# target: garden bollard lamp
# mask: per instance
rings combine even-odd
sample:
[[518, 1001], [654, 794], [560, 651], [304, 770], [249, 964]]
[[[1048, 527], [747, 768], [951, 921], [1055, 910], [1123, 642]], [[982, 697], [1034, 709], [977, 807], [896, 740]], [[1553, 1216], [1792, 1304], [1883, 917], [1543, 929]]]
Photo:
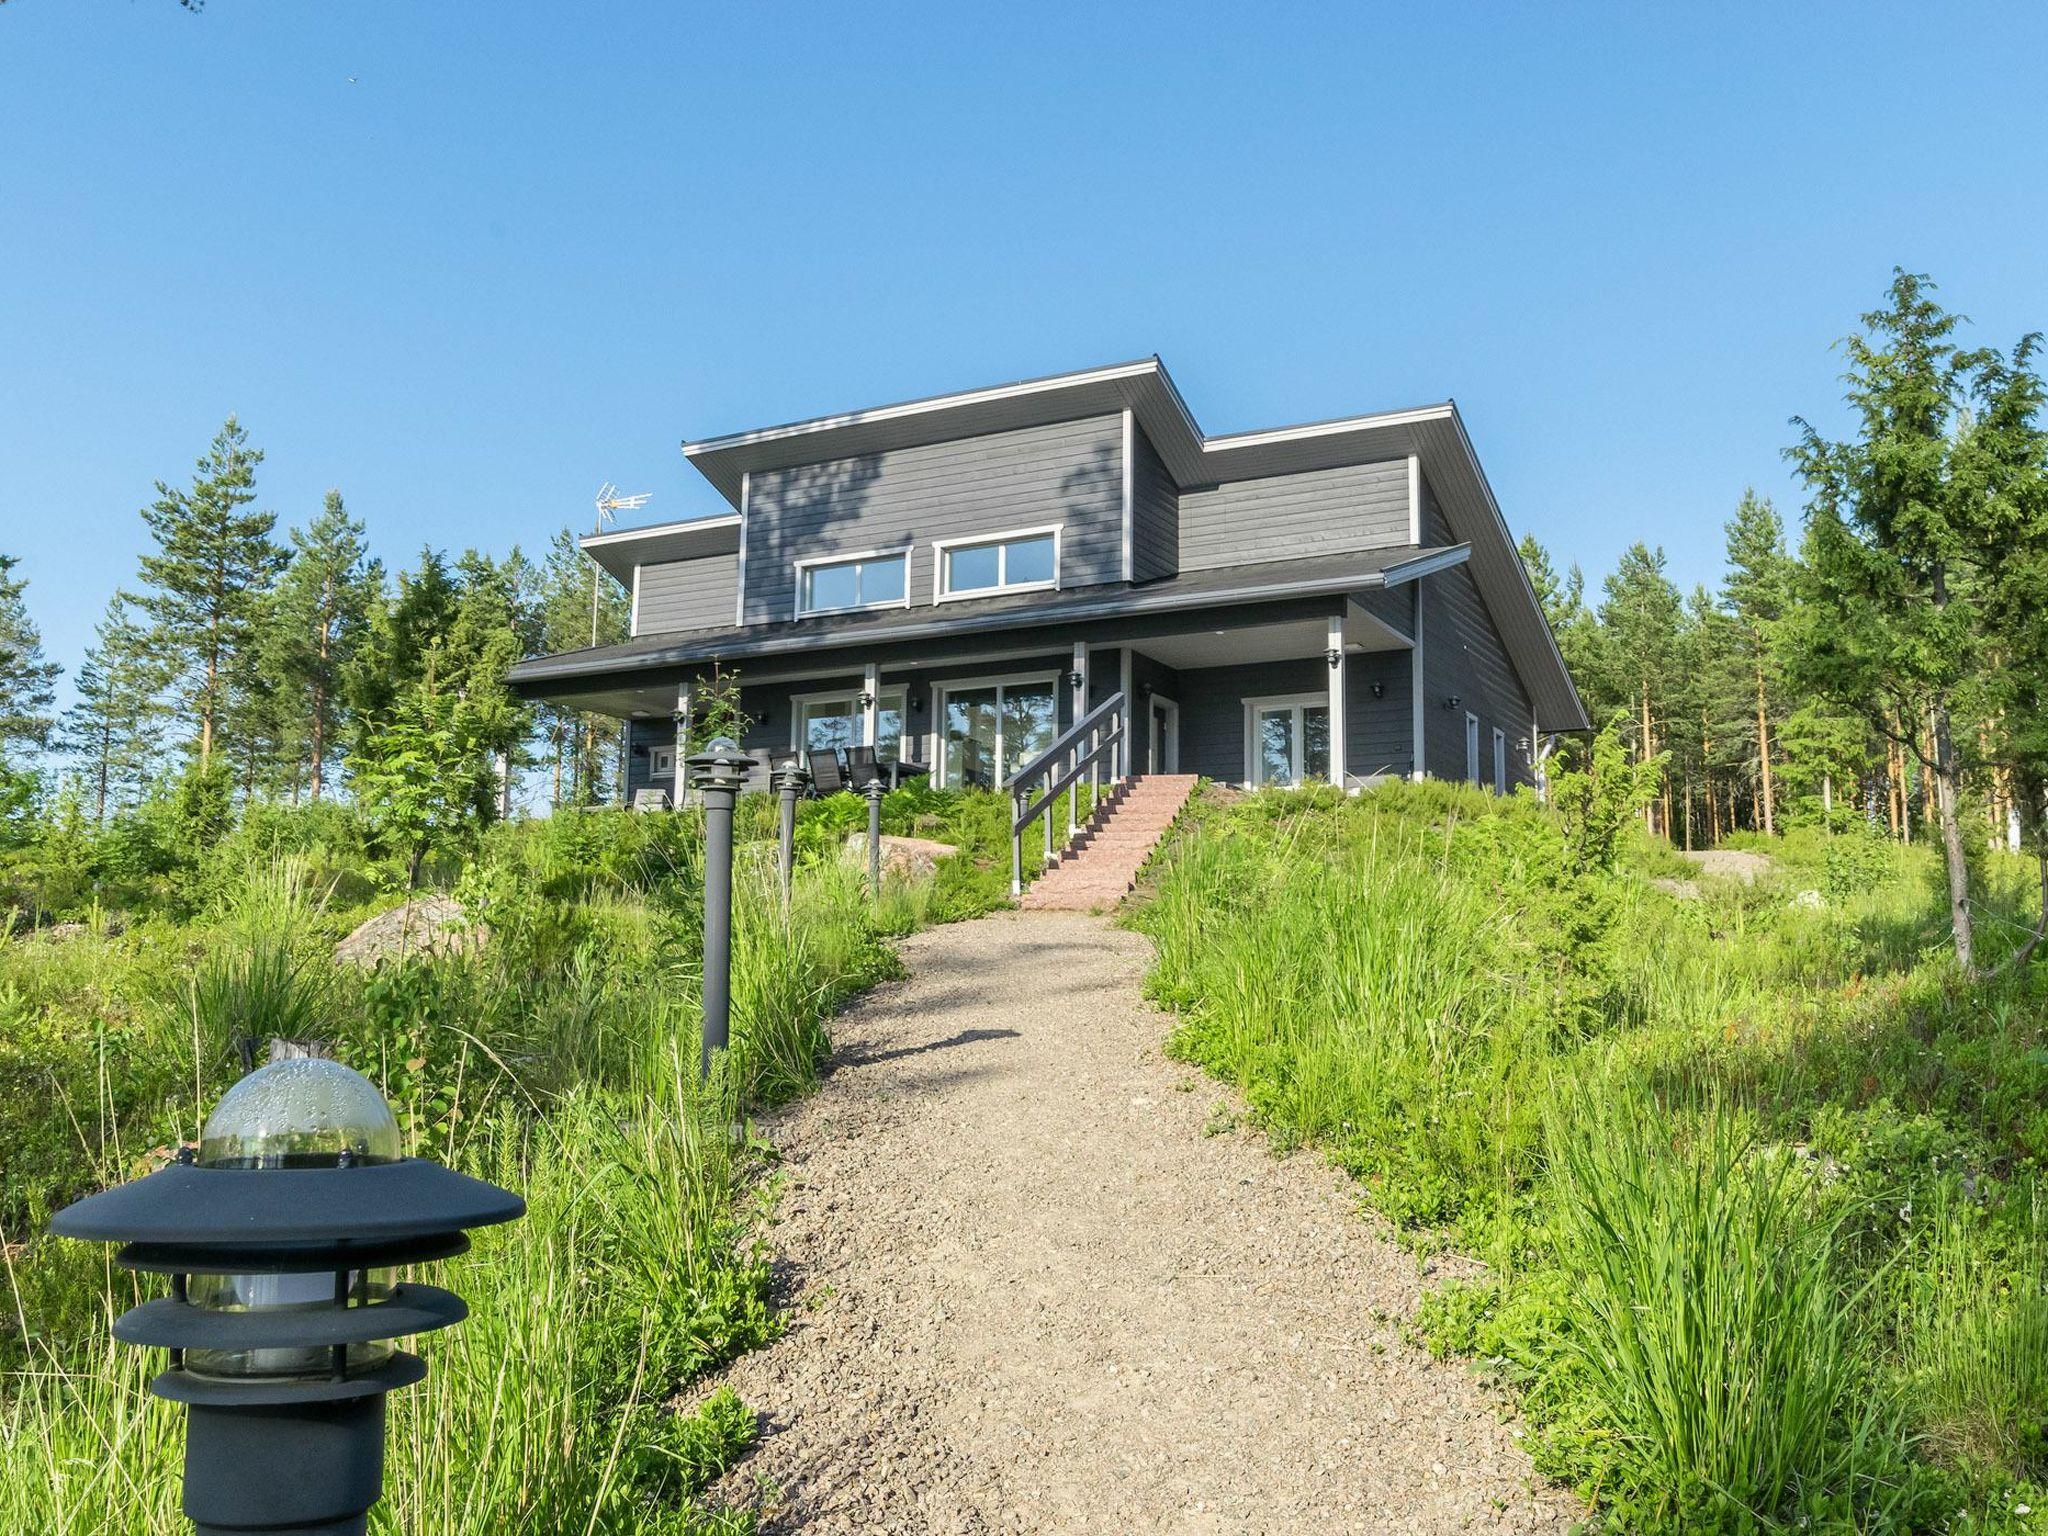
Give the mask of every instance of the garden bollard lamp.
[[470, 1229], [516, 1220], [525, 1210], [520, 1196], [429, 1161], [401, 1156], [396, 1121], [376, 1086], [338, 1061], [296, 1057], [260, 1068], [229, 1089], [205, 1124], [196, 1160], [187, 1151], [171, 1166], [75, 1203], [53, 1218], [51, 1231], [70, 1238], [123, 1244], [115, 1258], [125, 1268], [170, 1275], [171, 1295], [136, 1306], [113, 1322], [114, 1336], [128, 1343], [169, 1349], [169, 1365], [149, 1390], [188, 1407], [183, 1509], [199, 1536], [260, 1532], [361, 1536], [382, 1488], [386, 1393], [422, 1380], [426, 1363], [392, 1341], [459, 1323], [468, 1309], [453, 1292], [394, 1278], [399, 1267], [463, 1253]]
[[754, 761], [729, 738], [715, 738], [704, 752], [687, 759], [691, 783], [702, 799], [705, 819], [706, 845], [703, 893], [704, 900], [701, 1074], [708, 1080], [714, 1052], [725, 1049], [729, 1042], [733, 843], [734, 809], [744, 773]]
[[771, 779], [778, 798], [778, 867], [782, 896], [785, 906], [791, 902], [793, 889], [794, 839], [797, 802], [809, 787], [810, 777], [799, 756], [792, 754], [777, 764]]
[[887, 785], [879, 769], [864, 787], [868, 805], [868, 845], [869, 883], [871, 896], [879, 897], [881, 886], [881, 860], [880, 837], [882, 800], [887, 791]]

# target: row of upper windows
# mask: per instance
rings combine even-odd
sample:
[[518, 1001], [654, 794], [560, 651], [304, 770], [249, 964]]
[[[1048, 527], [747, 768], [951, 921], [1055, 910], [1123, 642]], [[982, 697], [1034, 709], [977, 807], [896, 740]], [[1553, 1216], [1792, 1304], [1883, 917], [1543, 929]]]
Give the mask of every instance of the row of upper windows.
[[[997, 593], [1055, 589], [1059, 586], [1060, 527], [1054, 526], [968, 539], [935, 541], [931, 550], [938, 574], [934, 601], [993, 595]], [[910, 607], [915, 545], [896, 549], [796, 561], [796, 617], [881, 607]]]

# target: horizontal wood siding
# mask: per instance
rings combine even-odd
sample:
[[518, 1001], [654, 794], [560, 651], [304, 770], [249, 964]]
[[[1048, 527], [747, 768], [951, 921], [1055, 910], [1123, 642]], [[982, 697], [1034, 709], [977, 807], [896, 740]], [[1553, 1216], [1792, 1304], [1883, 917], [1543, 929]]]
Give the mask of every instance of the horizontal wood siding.
[[1141, 427], [1133, 426], [1133, 577], [1140, 582], [1175, 574], [1179, 568], [1179, 493], [1175, 483]]
[[1204, 490], [1183, 490], [1178, 497], [1179, 564], [1181, 570], [1192, 571], [1260, 561], [1408, 545], [1408, 462], [1403, 459], [1231, 483]]
[[[1412, 770], [1411, 654], [1406, 649], [1352, 654], [1346, 660], [1346, 776], [1353, 780], [1389, 776], [1406, 777]], [[1378, 683], [1382, 694], [1376, 698], [1371, 689]]]
[[1245, 778], [1243, 705], [1245, 698], [1323, 691], [1328, 689], [1329, 667], [1320, 656], [1215, 668], [1181, 669], [1179, 676], [1184, 696], [1180, 698], [1181, 771], [1205, 775], [1225, 783], [1241, 783]]
[[751, 477], [746, 522], [746, 622], [784, 622], [793, 616], [795, 560], [913, 545], [910, 591], [914, 606], [933, 602], [936, 578], [932, 541], [1062, 523], [1061, 584], [1070, 588], [1122, 579], [1122, 417], [1113, 415], [888, 451], [828, 463], [757, 473]]
[[734, 623], [737, 586], [737, 553], [727, 553], [686, 560], [640, 566], [636, 635], [729, 626]]
[[[1477, 714], [1480, 724], [1479, 779], [1484, 786], [1492, 784], [1492, 731], [1498, 727], [1506, 736], [1510, 786], [1533, 782], [1528, 746], [1532, 724], [1528, 697], [1467, 565], [1424, 578], [1425, 771], [1446, 779], [1463, 780], [1466, 770], [1466, 712]], [[1423, 520], [1425, 541], [1439, 542], [1448, 530], [1425, 482]], [[1462, 701], [1454, 708], [1446, 702], [1453, 695]]]

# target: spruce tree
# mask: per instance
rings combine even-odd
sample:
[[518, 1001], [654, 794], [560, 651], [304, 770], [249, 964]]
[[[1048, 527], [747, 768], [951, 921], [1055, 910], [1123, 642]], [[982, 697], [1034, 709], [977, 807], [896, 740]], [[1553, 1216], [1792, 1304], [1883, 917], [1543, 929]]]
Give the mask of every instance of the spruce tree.
[[327, 785], [329, 768], [339, 753], [346, 677], [382, 580], [379, 569], [368, 556], [363, 525], [347, 513], [340, 491], [328, 490], [321, 512], [303, 529], [292, 529], [293, 557], [268, 606], [263, 645], [264, 672], [273, 680], [280, 734], [293, 743], [303, 763], [310, 799], [319, 800]]
[[51, 727], [54, 683], [61, 669], [44, 657], [39, 629], [28, 612], [25, 600], [26, 580], [11, 574], [19, 563], [16, 557], [0, 554], [0, 768], [25, 769], [28, 750], [44, 745]]
[[133, 621], [126, 599], [117, 595], [96, 627], [95, 639], [75, 677], [76, 702], [63, 716], [54, 742], [71, 759], [92, 803], [95, 823], [103, 823], [109, 808], [138, 803], [154, 777], [162, 752], [161, 671], [150, 653], [145, 631]]
[[151, 621], [150, 644], [168, 665], [178, 705], [197, 734], [196, 753], [201, 772], [207, 771], [238, 690], [253, 686], [252, 636], [260, 600], [287, 562], [287, 553], [272, 540], [274, 513], [248, 510], [255, 499], [255, 472], [264, 455], [248, 445], [246, 432], [231, 414], [198, 464], [190, 490], [181, 491], [157, 481], [157, 500], [141, 513], [157, 545], [157, 553], [142, 557], [140, 607]]
[[1882, 307], [1862, 316], [1864, 330], [1842, 343], [1849, 361], [1846, 399], [1857, 427], [1853, 437], [1831, 441], [1799, 417], [1800, 442], [1786, 451], [1809, 487], [1799, 627], [1794, 655], [1799, 683], [1837, 706], [1861, 714], [1875, 732], [1894, 733], [1906, 722], [1904, 745], [1921, 758], [1931, 778], [1945, 861], [1954, 952], [1964, 973], [1976, 973], [1969, 873], [1959, 814], [1964, 777], [1954, 716], [1959, 700], [1979, 677], [1985, 658], [1977, 601], [1983, 512], [1981, 491], [1955, 471], [1967, 392], [1987, 355], [1960, 349], [1953, 338], [1960, 319], [1939, 306], [1929, 279], [1900, 270]]
[[1733, 635], [1750, 690], [1762, 831], [1776, 833], [1775, 792], [1773, 769], [1772, 695], [1778, 686], [1781, 667], [1780, 629], [1791, 600], [1794, 564], [1785, 547], [1783, 526], [1771, 502], [1746, 489], [1733, 519], [1725, 525], [1728, 571], [1722, 587], [1722, 605], [1733, 622]]

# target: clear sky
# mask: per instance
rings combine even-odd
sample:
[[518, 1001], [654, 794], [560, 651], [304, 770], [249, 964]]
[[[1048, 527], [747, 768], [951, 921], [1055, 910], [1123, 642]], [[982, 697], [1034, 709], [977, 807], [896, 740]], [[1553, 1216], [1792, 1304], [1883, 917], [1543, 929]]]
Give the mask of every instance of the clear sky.
[[537, 546], [566, 521], [584, 527], [600, 481], [654, 494], [646, 519], [711, 511], [715, 497], [676, 451], [680, 439], [1159, 352], [1210, 433], [1457, 398], [1510, 521], [1598, 577], [1628, 540], [1662, 543], [1682, 583], [1718, 577], [1721, 526], [1746, 483], [1797, 505], [1780, 453], [1793, 412], [1839, 421], [1836, 340], [1878, 299], [1895, 263], [1931, 272], [1987, 342], [2048, 325], [2048, 132], [2041, 115], [2048, 7], [1948, 5], [866, 5], [213, 0], [196, 16], [167, 0], [8, 0], [0, 5], [0, 550], [20, 555], [50, 654], [74, 666], [111, 591], [132, 576], [153, 478], [180, 481], [230, 410], [266, 451], [262, 499], [289, 524], [338, 485], [387, 559], [439, 548]]

